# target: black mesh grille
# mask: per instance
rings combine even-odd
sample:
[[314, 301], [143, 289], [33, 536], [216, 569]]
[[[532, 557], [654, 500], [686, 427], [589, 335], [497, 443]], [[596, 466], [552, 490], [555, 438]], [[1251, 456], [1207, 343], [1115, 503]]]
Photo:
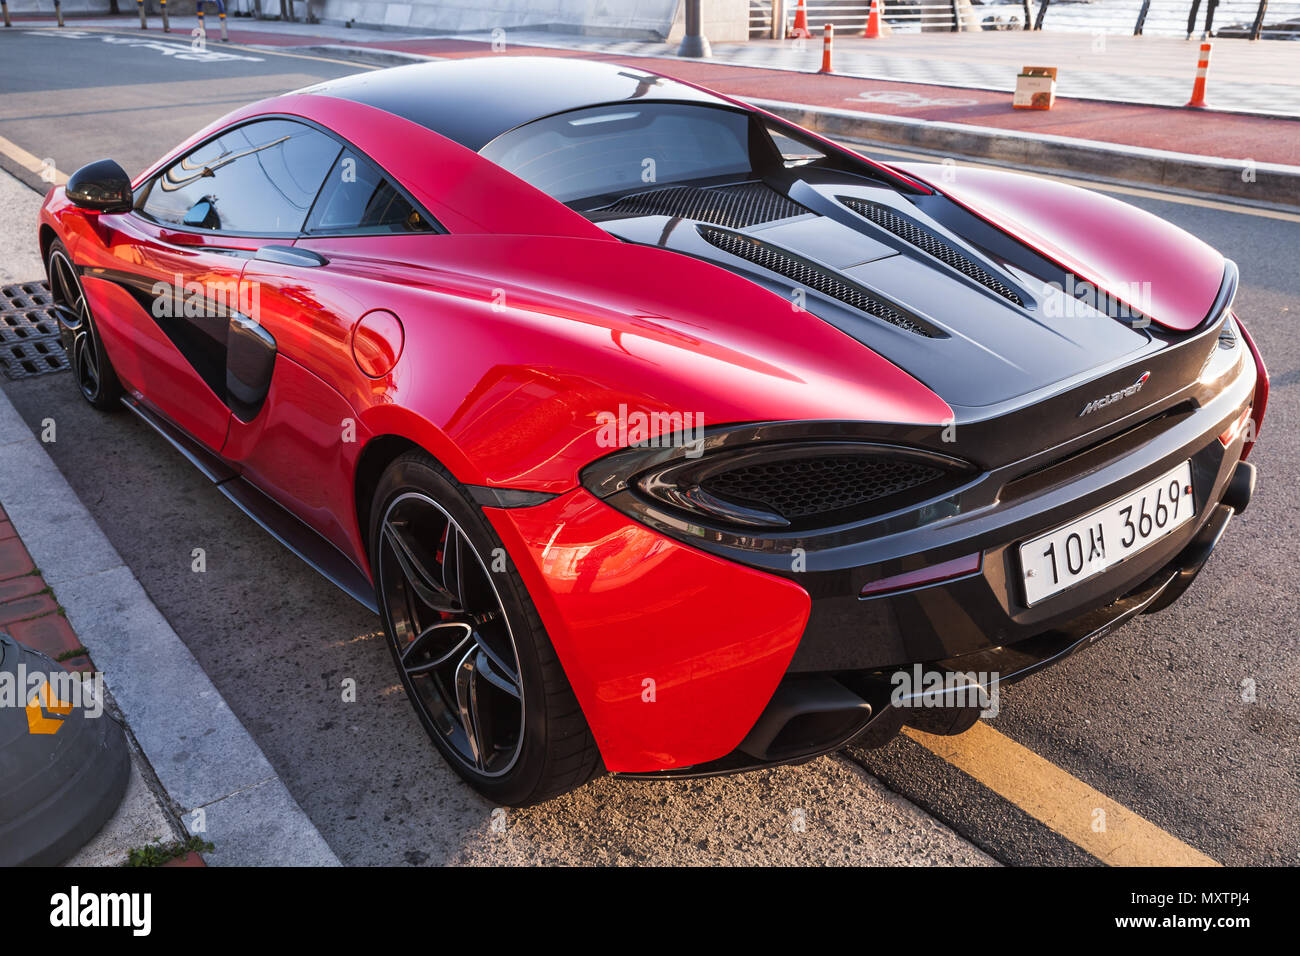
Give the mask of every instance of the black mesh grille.
[[746, 465], [710, 476], [700, 483], [703, 489], [723, 499], [764, 506], [791, 521], [838, 512], [846, 512], [878, 500], [909, 491], [943, 476], [945, 472], [924, 463], [883, 456], [839, 454], [765, 462]]
[[778, 248], [751, 238], [719, 229], [700, 227], [701, 236], [718, 248], [784, 276], [797, 284], [831, 297], [907, 331], [927, 337], [941, 337], [939, 333], [918, 318], [889, 303], [860, 286], [838, 277], [830, 272]]
[[866, 218], [1012, 302], [1023, 306], [1023, 300], [1015, 290], [989, 273], [941, 238], [896, 213], [887, 206], [851, 197], [838, 197], [839, 201], [854, 212]]
[[605, 208], [589, 214], [590, 218], [598, 220], [653, 215], [665, 215], [739, 228], [801, 215], [808, 212], [806, 208], [760, 182], [750, 182], [733, 185], [716, 187], [670, 186], [651, 190], [623, 198]]
[[50, 310], [52, 298], [45, 282], [31, 282], [0, 287], [0, 367], [8, 378], [16, 379], [65, 370], [69, 367], [67, 357], [60, 342], [57, 320]]

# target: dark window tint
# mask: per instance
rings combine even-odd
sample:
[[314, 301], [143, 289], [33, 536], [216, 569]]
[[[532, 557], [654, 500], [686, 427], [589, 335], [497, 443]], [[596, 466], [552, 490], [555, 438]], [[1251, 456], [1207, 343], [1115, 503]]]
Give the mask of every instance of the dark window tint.
[[562, 202], [702, 178], [750, 172], [747, 116], [743, 113], [691, 104], [620, 104], [575, 111], [539, 120], [501, 135], [481, 150], [482, 155]]
[[267, 120], [244, 125], [202, 145], [156, 178], [143, 207], [143, 213], [161, 222], [211, 230], [270, 235], [299, 233], [313, 199], [341, 148], [334, 139], [310, 127], [284, 120]]
[[824, 151], [801, 139], [795, 139], [778, 129], [768, 126], [766, 130], [778, 152], [780, 153], [785, 166], [790, 167], [811, 163], [826, 157]]
[[395, 187], [380, 169], [351, 150], [345, 149], [329, 173], [308, 221], [307, 231], [312, 233], [333, 232], [399, 233], [429, 231], [432, 225]]

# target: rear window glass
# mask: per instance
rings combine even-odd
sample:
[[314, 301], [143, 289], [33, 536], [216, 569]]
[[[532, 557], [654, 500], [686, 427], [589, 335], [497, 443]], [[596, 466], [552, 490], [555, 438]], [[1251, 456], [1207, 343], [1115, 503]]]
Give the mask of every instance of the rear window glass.
[[663, 104], [631, 102], [569, 112], [539, 120], [500, 135], [481, 150], [481, 154], [556, 199], [565, 202], [623, 192], [634, 188], [750, 172], [748, 141], [749, 120], [746, 113], [688, 104]]

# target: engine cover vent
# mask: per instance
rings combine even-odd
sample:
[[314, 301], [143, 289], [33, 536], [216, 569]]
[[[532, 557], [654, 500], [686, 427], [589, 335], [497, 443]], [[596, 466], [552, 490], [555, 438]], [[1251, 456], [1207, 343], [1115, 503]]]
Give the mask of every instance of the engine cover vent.
[[930, 338], [941, 338], [947, 335], [917, 316], [827, 269], [785, 250], [745, 235], [707, 226], [698, 226], [700, 233], [705, 240], [720, 249], [785, 277], [797, 285], [814, 290], [904, 330]]
[[809, 210], [761, 182], [747, 182], [739, 184], [713, 187], [667, 186], [625, 197], [605, 208], [588, 213], [588, 217], [598, 221], [608, 219], [663, 215], [740, 228], [802, 215]]
[[1022, 297], [1011, 287], [988, 272], [942, 238], [900, 215], [888, 206], [854, 197], [840, 196], [837, 200], [849, 209], [918, 248], [1006, 299], [1020, 306], [1024, 305]]

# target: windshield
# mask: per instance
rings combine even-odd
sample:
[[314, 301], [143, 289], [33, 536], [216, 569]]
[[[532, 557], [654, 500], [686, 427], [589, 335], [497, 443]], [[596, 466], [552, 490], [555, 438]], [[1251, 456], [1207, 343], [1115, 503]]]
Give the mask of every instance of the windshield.
[[539, 120], [502, 134], [481, 150], [482, 155], [556, 199], [566, 203], [658, 185], [751, 172], [748, 115], [740, 111], [680, 103], [623, 103], [569, 112]]

